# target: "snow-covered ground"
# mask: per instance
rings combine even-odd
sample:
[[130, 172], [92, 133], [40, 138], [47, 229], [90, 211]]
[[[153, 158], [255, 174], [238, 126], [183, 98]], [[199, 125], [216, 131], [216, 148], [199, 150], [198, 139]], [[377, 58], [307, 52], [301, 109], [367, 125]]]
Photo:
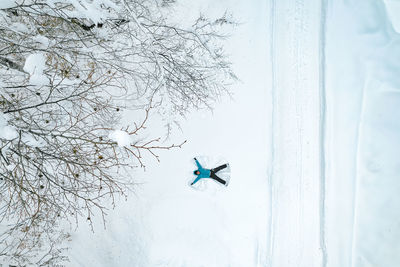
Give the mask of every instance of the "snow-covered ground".
[[[270, 73], [268, 38], [268, 15], [270, 7], [267, 1], [206, 1], [178, 1], [186, 16], [197, 16], [200, 12], [212, 16], [220, 16], [228, 9], [241, 24], [227, 43], [227, 52], [232, 55], [235, 70], [241, 81], [233, 86], [234, 99], [224, 99], [212, 113], [206, 110], [192, 113], [181, 124], [182, 132], [176, 131], [171, 142], [188, 141], [181, 149], [160, 154], [161, 164], [154, 162], [144, 174], [132, 174], [143, 176], [143, 183], [137, 187], [136, 194], [110, 214], [107, 229], [103, 231], [101, 223], [97, 226], [93, 235], [84, 223], [73, 237], [71, 256], [71, 266], [193, 266], [219, 267], [224, 266], [264, 266], [266, 262], [268, 219], [268, 169], [270, 162], [270, 127], [271, 122]], [[188, 186], [188, 182], [193, 178], [193, 159], [196, 155], [201, 162], [201, 156], [206, 156], [225, 159], [230, 163], [232, 173], [229, 187], [221, 187], [211, 181], [206, 182], [207, 190], [196, 190]]]
[[326, 50], [326, 93], [327, 97], [326, 160], [327, 165], [326, 180], [327, 197], [326, 208], [326, 240], [328, 256], [328, 266], [400, 266], [400, 249], [399, 236], [400, 232], [399, 199], [400, 174], [399, 170], [400, 162], [398, 157], [400, 132], [399, 116], [400, 108], [400, 85], [399, 34], [394, 30], [399, 27], [397, 18], [393, 20], [391, 15], [400, 13], [399, 5], [392, 5], [393, 1], [332, 1], [328, 7]]
[[[400, 44], [399, 25], [400, 2], [392, 0], [335, 1], [331, 0], [295, 0], [247, 1], [231, 0], [215, 1], [201, 0], [179, 2], [187, 17], [198, 11], [213, 15], [228, 9], [243, 23], [229, 41], [228, 49], [241, 82], [234, 86], [234, 100], [225, 100], [211, 113], [203, 111], [191, 114], [182, 124], [182, 133], [175, 132], [172, 141], [188, 139], [188, 143], [180, 150], [161, 154], [161, 163], [152, 165], [145, 174], [133, 174], [142, 176], [143, 184], [137, 186], [136, 193], [110, 213], [106, 230], [99, 223], [93, 235], [83, 224], [72, 237], [69, 266], [261, 266], [284, 267], [300, 266], [359, 267], [369, 266], [380, 267], [400, 266], [400, 179]], [[231, 165], [232, 176], [228, 188], [223, 188], [209, 181], [207, 190], [194, 190], [187, 184], [192, 176], [192, 157], [201, 155], [225, 158]]]

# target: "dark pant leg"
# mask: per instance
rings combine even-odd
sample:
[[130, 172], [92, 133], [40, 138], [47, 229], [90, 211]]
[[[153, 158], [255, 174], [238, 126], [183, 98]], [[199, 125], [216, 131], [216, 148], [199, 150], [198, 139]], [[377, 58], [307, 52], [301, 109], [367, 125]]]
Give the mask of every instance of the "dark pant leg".
[[223, 164], [223, 165], [217, 167], [211, 170], [215, 173], [227, 167], [227, 164]]
[[226, 181], [217, 176], [213, 170], [211, 170], [210, 177], [211, 178], [215, 180], [224, 185], [226, 184]]

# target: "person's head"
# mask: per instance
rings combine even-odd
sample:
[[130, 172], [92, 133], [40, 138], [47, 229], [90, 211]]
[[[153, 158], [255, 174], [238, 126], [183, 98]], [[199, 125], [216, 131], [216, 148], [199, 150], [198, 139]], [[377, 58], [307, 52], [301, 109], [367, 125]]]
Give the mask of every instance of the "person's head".
[[200, 171], [199, 170], [195, 170], [194, 173], [195, 175], [199, 175], [200, 173]]

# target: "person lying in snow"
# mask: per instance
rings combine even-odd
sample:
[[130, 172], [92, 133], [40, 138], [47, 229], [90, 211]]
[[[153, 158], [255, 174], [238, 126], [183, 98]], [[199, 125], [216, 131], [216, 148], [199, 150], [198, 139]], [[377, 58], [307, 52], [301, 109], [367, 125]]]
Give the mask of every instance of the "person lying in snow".
[[211, 169], [207, 169], [203, 168], [196, 158], [194, 158], [195, 161], [198, 168], [198, 169], [194, 171], [194, 174], [198, 176], [197, 177], [191, 184], [192, 185], [199, 181], [200, 179], [205, 178], [210, 178], [215, 180], [224, 185], [226, 185], [226, 181], [217, 176], [216, 173], [221, 170], [228, 167], [228, 164], [224, 164], [215, 168]]

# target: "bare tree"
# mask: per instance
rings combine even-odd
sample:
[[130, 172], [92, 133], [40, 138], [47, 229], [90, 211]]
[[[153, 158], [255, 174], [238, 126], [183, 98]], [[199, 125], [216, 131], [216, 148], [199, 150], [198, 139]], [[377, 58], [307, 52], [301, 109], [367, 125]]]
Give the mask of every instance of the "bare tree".
[[[218, 29], [233, 24], [226, 15], [213, 21], [200, 16], [190, 28], [179, 27], [168, 21], [166, 13], [173, 1], [127, 0], [80, 1], [60, 0], [21, 0], [0, 10], [0, 133], [0, 182], [0, 223], [7, 226], [3, 232], [0, 228], [0, 255], [14, 258], [21, 264], [34, 260], [39, 264], [59, 261], [62, 250], [54, 244], [69, 236], [56, 227], [61, 220], [85, 216], [90, 223], [95, 208], [104, 216], [107, 208], [104, 203], [108, 200], [124, 194], [133, 182], [125, 170], [138, 166], [145, 167], [143, 154], [147, 153], [158, 160], [157, 150], [178, 148], [184, 143], [164, 145], [158, 137], [146, 139], [142, 136], [152, 112], [163, 113], [167, 118], [173, 114], [183, 115], [192, 108], [211, 107], [214, 100], [227, 91], [227, 86], [236, 79], [224, 54], [220, 41], [226, 37]], [[136, 110], [136, 123], [124, 126], [120, 124], [121, 112], [128, 109]]]

